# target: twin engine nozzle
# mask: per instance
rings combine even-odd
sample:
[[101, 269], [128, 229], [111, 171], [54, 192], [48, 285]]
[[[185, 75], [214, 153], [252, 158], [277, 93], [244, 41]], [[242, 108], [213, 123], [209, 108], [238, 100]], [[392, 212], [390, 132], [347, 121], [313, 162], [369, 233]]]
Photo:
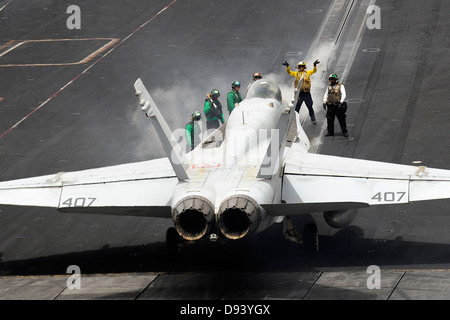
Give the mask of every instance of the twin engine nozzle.
[[173, 210], [173, 215], [172, 215], [176, 230], [185, 240], [197, 240], [210, 233], [213, 231], [215, 222], [214, 205], [207, 199], [197, 195], [195, 196], [189, 196], [179, 201], [175, 206]]
[[225, 237], [233, 240], [240, 239], [257, 230], [261, 221], [261, 208], [255, 200], [248, 196], [240, 194], [231, 196], [222, 201], [217, 216], [217, 220], [214, 211], [214, 206], [209, 200], [204, 197], [196, 195], [186, 197], [179, 201], [175, 206], [173, 210], [173, 218], [176, 230], [185, 240], [197, 240], [216, 231], [217, 227]]
[[234, 240], [243, 238], [245, 236], [252, 233], [257, 230], [261, 221], [261, 208], [255, 200], [245, 195], [234, 195], [225, 199], [222, 203], [219, 209], [219, 213], [217, 219], [217, 225], [223, 235], [230, 239]]

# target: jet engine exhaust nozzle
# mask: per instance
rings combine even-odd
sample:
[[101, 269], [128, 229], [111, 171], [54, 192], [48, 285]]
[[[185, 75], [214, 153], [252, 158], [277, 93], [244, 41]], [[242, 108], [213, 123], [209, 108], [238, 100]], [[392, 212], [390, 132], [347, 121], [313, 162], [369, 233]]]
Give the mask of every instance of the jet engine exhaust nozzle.
[[219, 209], [218, 220], [218, 226], [223, 235], [229, 239], [236, 240], [242, 238], [258, 229], [261, 219], [261, 211], [259, 205], [251, 198], [245, 195], [236, 195], [227, 198], [223, 201]]
[[214, 207], [209, 200], [200, 196], [189, 196], [179, 201], [176, 205], [173, 211], [173, 218], [176, 229], [180, 236], [187, 240], [198, 240], [212, 231], [214, 227], [214, 222], [215, 218], [214, 213]]

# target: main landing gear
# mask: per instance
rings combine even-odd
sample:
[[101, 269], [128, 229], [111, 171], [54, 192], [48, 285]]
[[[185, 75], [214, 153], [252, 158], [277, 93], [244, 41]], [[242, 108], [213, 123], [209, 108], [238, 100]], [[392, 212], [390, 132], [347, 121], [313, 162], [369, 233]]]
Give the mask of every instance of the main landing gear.
[[[283, 234], [287, 240], [301, 245], [307, 255], [312, 257], [317, 255], [319, 251], [319, 240], [317, 227], [315, 223], [309, 223], [304, 226], [302, 234], [298, 232], [290, 217], [286, 216], [282, 223]], [[167, 230], [166, 237], [166, 247], [169, 257], [178, 257], [182, 248], [194, 242], [195, 241], [189, 241], [182, 238], [174, 227], [172, 227]], [[224, 240], [219, 237], [215, 234], [210, 235], [210, 241], [215, 242], [220, 242]]]
[[179, 235], [177, 231], [174, 227], [171, 227], [167, 230], [166, 235], [166, 247], [167, 253], [169, 257], [177, 257], [180, 253], [181, 249], [184, 245], [185, 240]]
[[313, 223], [309, 223], [304, 226], [302, 235], [298, 233], [297, 229], [290, 218], [291, 217], [286, 216], [282, 224], [283, 230], [283, 234], [286, 239], [292, 242], [297, 243], [302, 245], [305, 251], [308, 256], [316, 256], [319, 251], [319, 244], [318, 231], [317, 226]]

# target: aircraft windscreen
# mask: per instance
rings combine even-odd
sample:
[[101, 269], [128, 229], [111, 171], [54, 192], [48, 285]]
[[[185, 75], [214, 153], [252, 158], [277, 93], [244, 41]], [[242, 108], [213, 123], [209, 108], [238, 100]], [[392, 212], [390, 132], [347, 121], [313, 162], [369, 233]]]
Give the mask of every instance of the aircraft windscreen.
[[247, 99], [254, 98], [266, 98], [275, 99], [281, 103], [282, 98], [281, 91], [279, 87], [273, 82], [269, 80], [265, 79], [261, 79], [254, 82], [250, 87], [247, 92], [246, 97]]

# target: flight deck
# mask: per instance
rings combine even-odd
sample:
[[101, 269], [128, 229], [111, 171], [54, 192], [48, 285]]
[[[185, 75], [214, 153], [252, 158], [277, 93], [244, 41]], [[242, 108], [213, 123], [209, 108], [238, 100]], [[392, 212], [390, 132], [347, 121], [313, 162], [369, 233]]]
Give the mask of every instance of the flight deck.
[[184, 300], [188, 301], [209, 300], [231, 300], [245, 302], [245, 300], [263, 300], [270, 304], [269, 300], [440, 300], [450, 300], [449, 285], [450, 287], [449, 269], [411, 270], [394, 269], [380, 270], [380, 288], [376, 288], [370, 277], [374, 272], [365, 268], [338, 268], [334, 270], [323, 271], [315, 270], [308, 271], [245, 273], [217, 273], [213, 272], [203, 273], [142, 273], [96, 274], [76, 276], [70, 275], [34, 276], [14, 276], [0, 277], [0, 294], [3, 300], [87, 300], [95, 299], [110, 300]]
[[[286, 101], [291, 100], [293, 79], [281, 63], [286, 60], [292, 65], [303, 59], [310, 70], [314, 60], [319, 59], [318, 72], [311, 77], [317, 125], [311, 124], [304, 104], [300, 111], [301, 124], [310, 139], [312, 152], [363, 159], [450, 169], [449, 111], [447, 91], [449, 84], [448, 20], [450, 9], [449, 1], [435, 0], [426, 5], [417, 0], [258, 1], [136, 1], [77, 1], [81, 12], [81, 29], [69, 29], [66, 22], [72, 14], [66, 12], [69, 3], [54, 1], [0, 0], [0, 181], [121, 164], [164, 157], [165, 153], [153, 127], [139, 109], [133, 86], [137, 78], [143, 79], [172, 130], [184, 128], [193, 110], [202, 110], [206, 93], [219, 87], [223, 105], [232, 81], [239, 80], [246, 87], [255, 71], [277, 82]], [[63, 214], [53, 209], [0, 206], [0, 299], [122, 299], [253, 300], [272, 299], [297, 300], [373, 300], [450, 299], [450, 200], [438, 200], [411, 204], [361, 209], [351, 226], [336, 230], [323, 222], [322, 213], [314, 213], [293, 219], [298, 224], [315, 221], [319, 230], [320, 250], [318, 257], [309, 257], [296, 245], [285, 240], [278, 224], [251, 238], [228, 243], [221, 247], [209, 242], [189, 246], [175, 263], [168, 258], [165, 248], [166, 230], [173, 224], [169, 219], [119, 216]], [[324, 137], [326, 122], [322, 99], [330, 73], [337, 73], [347, 89], [349, 138], [341, 136], [337, 120], [335, 137]], [[368, 288], [369, 266], [380, 267], [381, 288]], [[81, 287], [70, 289], [68, 267], [75, 265], [81, 270]], [[369, 28], [366, 20], [375, 13], [366, 13], [369, 6], [380, 8], [381, 28]]]

